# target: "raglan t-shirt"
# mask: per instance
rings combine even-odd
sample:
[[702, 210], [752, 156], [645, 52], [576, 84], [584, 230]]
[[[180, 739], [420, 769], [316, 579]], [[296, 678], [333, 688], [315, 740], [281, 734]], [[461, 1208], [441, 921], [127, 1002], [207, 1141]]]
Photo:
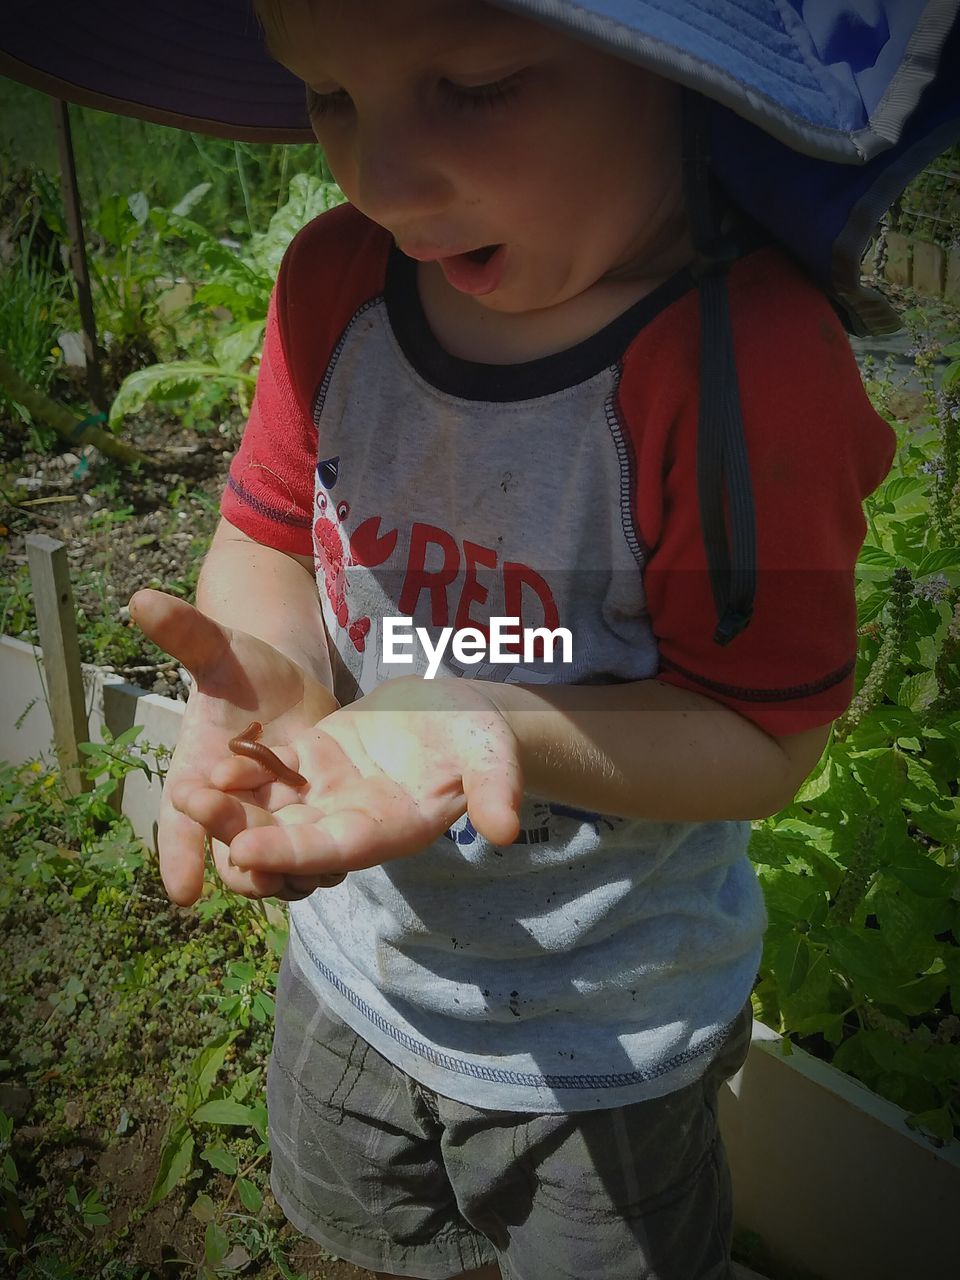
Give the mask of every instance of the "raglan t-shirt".
[[[256, 396], [221, 506], [225, 518], [259, 542], [313, 558], [341, 703], [394, 676], [425, 673], [446, 629], [478, 631], [480, 652], [443, 651], [437, 678], [607, 685], [652, 678], [706, 695], [778, 736], [832, 721], [849, 703], [857, 645], [853, 568], [865, 531], [861, 504], [892, 462], [893, 433], [869, 406], [848, 341], [828, 302], [780, 250], [767, 244], [746, 254], [729, 271], [728, 290], [759, 544], [756, 600], [751, 626], [726, 647], [713, 643], [716, 620], [697, 503], [699, 313], [696, 283], [682, 270], [593, 336], [567, 351], [513, 366], [478, 364], [449, 355], [432, 335], [418, 299], [416, 268], [382, 230], [345, 205], [304, 227], [286, 254], [271, 303]], [[293, 956], [323, 1000], [385, 1056], [438, 1093], [484, 1108], [557, 1112], [615, 1106], [676, 1090], [701, 1075], [752, 989], [766, 921], [761, 893], [745, 851], [750, 829], [745, 822], [652, 822], [586, 811], [527, 794], [515, 843], [495, 848], [463, 818], [422, 853], [350, 875], [290, 908]], [[498, 617], [518, 620], [496, 653], [490, 627]], [[402, 624], [408, 639], [385, 650], [384, 631]], [[568, 631], [568, 652], [544, 635]]]

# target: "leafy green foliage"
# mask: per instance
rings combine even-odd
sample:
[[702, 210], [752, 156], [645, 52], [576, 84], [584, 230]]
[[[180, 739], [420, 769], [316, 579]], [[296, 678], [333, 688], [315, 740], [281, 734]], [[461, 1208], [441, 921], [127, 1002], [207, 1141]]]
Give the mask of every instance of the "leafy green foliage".
[[216, 307], [228, 318], [214, 339], [207, 343], [203, 358], [180, 359], [133, 371], [122, 383], [111, 406], [110, 425], [117, 429], [124, 417], [141, 409], [148, 402], [188, 401], [204, 386], [212, 392], [203, 408], [211, 416], [235, 392], [239, 394], [241, 408], [247, 410], [252, 393], [270, 296], [281, 258], [292, 237], [306, 222], [344, 199], [334, 184], [300, 173], [291, 180], [287, 203], [274, 214], [266, 231], [252, 237], [246, 250], [238, 253], [195, 222], [177, 212], [154, 209], [148, 213], [157, 235], [166, 243], [181, 241], [187, 252], [179, 267], [200, 282], [185, 313], [197, 319]]
[[[21, 219], [7, 233], [13, 245], [12, 260], [3, 263], [0, 272], [0, 346], [16, 370], [32, 385], [44, 391], [50, 386], [60, 354], [57, 343], [69, 312], [69, 286], [56, 256], [55, 245], [43, 246], [36, 234], [37, 220], [36, 214], [31, 220]], [[30, 425], [29, 415], [0, 388], [0, 414], [13, 414]], [[44, 428], [35, 428], [34, 433], [35, 443], [49, 443]]]
[[951, 1138], [960, 1127], [960, 798], [957, 781], [960, 752], [960, 494], [956, 482], [958, 404], [953, 393], [934, 399], [923, 423], [903, 433], [895, 472], [868, 502], [869, 535], [858, 568], [861, 633], [856, 697], [835, 727], [833, 739], [816, 771], [787, 810], [756, 827], [750, 849], [765, 893], [770, 919], [755, 1002], [759, 1017], [802, 1043], [807, 1043], [912, 1114], [912, 1123], [939, 1142]]

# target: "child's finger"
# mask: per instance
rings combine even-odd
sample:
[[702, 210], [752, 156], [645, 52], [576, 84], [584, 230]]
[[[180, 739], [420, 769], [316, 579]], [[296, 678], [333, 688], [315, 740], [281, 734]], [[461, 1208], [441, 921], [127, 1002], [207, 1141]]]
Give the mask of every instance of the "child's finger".
[[199, 898], [202, 891], [205, 858], [206, 834], [202, 826], [174, 808], [165, 797], [160, 810], [157, 832], [160, 871], [166, 892], [171, 901], [181, 906], [190, 906]]
[[356, 786], [333, 797], [337, 809], [325, 812], [311, 805], [287, 807], [276, 814], [277, 824], [239, 832], [231, 847], [231, 856], [238, 867], [285, 871], [289, 875], [333, 874], [368, 867], [421, 851], [463, 813], [462, 799], [425, 812], [398, 788], [376, 783]]
[[278, 896], [285, 896], [285, 878], [280, 873], [269, 873], [258, 871], [244, 871], [234, 866], [230, 859], [229, 848], [219, 841], [211, 841], [211, 852], [216, 869], [225, 887], [232, 892], [251, 899]]
[[170, 799], [177, 810], [200, 825], [211, 838], [229, 846], [238, 835], [249, 828], [268, 825], [275, 821], [273, 815], [263, 808], [243, 800], [237, 793], [229, 793], [192, 781], [185, 780], [173, 786]]
[[135, 593], [129, 604], [131, 618], [142, 631], [161, 648], [182, 663], [198, 681], [203, 671], [217, 660], [228, 646], [228, 636], [223, 627], [185, 601], [171, 595], [151, 589], [144, 589]]
[[476, 831], [495, 845], [509, 845], [515, 840], [520, 828], [520, 810], [523, 794], [523, 780], [519, 765], [509, 756], [493, 765], [464, 769], [463, 786], [467, 799], [467, 814]]

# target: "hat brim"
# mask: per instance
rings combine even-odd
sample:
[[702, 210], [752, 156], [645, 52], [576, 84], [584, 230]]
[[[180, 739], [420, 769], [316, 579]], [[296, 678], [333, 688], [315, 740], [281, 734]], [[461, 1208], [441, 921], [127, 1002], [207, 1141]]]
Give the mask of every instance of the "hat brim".
[[162, 0], [148, 4], [117, 0], [86, 0], [81, 4], [52, 0], [40, 5], [30, 0], [7, 0], [4, 30], [0, 35], [0, 72], [63, 100], [191, 131], [239, 140], [269, 143], [312, 141], [302, 84], [267, 54], [258, 23], [249, 0]]
[[[555, 26], [699, 91], [795, 150], [815, 158], [858, 164], [894, 145], [924, 91], [938, 73], [938, 56], [960, 9], [960, 0], [929, 0], [922, 5], [899, 0], [853, 0], [804, 8], [803, 17], [777, 0], [670, 0], [670, 4], [619, 0], [493, 0], [501, 7]], [[5, 29], [0, 35], [0, 72], [67, 100], [199, 132], [250, 141], [293, 142], [311, 138], [301, 85], [268, 55], [250, 0], [154, 0], [149, 5], [120, 0], [7, 0]]]

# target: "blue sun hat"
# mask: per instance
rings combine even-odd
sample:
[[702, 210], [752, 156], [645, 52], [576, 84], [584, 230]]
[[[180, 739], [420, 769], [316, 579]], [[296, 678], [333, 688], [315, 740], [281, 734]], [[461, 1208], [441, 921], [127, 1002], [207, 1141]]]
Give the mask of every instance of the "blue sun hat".
[[[684, 136], [686, 187], [701, 304], [702, 334], [698, 460], [700, 513], [718, 618], [715, 641], [726, 645], [749, 623], [756, 580], [755, 528], [724, 275], [741, 248], [722, 218], [728, 200], [791, 252], [829, 297], [849, 332], [860, 335], [890, 333], [901, 325], [888, 300], [860, 281], [861, 259], [885, 211], [923, 167], [960, 137], [960, 0], [493, 0], [502, 8], [547, 23], [685, 86]], [[155, 0], [150, 5], [121, 0], [6, 0], [0, 27], [0, 72], [64, 99], [191, 130], [250, 141], [287, 142], [310, 140], [302, 86], [267, 55], [250, 0]]]

